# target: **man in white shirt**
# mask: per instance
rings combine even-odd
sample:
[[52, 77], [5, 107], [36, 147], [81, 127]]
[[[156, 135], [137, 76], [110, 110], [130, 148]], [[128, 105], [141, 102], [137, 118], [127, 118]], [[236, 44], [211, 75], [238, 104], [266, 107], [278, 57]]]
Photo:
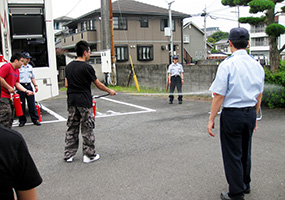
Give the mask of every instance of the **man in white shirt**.
[[173, 56], [173, 63], [169, 66], [168, 71], [168, 75], [169, 73], [168, 79], [170, 87], [169, 103], [172, 104], [173, 104], [173, 100], [174, 98], [173, 93], [175, 89], [176, 86], [179, 94], [178, 96], [178, 100], [179, 104], [182, 104], [182, 100], [183, 96], [181, 95], [182, 91], [182, 84], [184, 84], [183, 73], [184, 72], [183, 67], [179, 62], [178, 64], [178, 56], [174, 55], [176, 56]]
[[229, 45], [233, 54], [220, 64], [215, 79], [210, 88], [211, 92], [215, 94], [212, 102], [211, 111], [208, 124], [208, 132], [210, 136], [215, 136], [212, 130], [214, 127], [214, 120], [221, 106], [223, 107], [220, 119], [220, 135], [224, 167], [226, 178], [229, 185], [229, 192], [221, 192], [221, 200], [244, 200], [244, 194], [250, 193], [250, 185], [251, 179], [250, 175], [251, 167], [251, 153], [252, 133], [257, 129], [256, 116], [260, 108], [264, 83], [264, 70], [260, 64], [252, 57], [248, 55], [246, 49], [248, 45], [249, 35], [248, 31], [243, 28], [234, 28], [230, 30], [229, 41]]

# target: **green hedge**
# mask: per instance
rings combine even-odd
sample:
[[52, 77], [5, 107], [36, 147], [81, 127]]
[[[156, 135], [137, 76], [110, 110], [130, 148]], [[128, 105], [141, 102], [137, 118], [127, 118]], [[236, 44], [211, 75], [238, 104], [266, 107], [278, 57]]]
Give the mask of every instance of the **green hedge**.
[[266, 105], [270, 108], [285, 108], [285, 61], [281, 61], [281, 64], [278, 71], [274, 72], [272, 72], [266, 68], [265, 69], [265, 86], [264, 90], [263, 95], [262, 105]]

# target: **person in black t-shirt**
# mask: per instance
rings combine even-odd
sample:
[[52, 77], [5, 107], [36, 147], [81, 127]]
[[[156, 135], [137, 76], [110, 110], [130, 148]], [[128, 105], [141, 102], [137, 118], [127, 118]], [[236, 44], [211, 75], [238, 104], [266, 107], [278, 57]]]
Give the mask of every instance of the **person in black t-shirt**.
[[108, 88], [97, 79], [94, 68], [86, 62], [90, 57], [90, 52], [91, 52], [89, 44], [85, 41], [79, 41], [76, 45], [76, 51], [78, 58], [67, 65], [65, 69], [65, 85], [68, 89], [67, 90], [68, 116], [67, 124], [68, 128], [66, 134], [65, 141], [65, 145], [64, 160], [67, 162], [72, 162], [73, 158], [76, 153], [78, 149], [79, 143], [79, 130], [81, 125], [81, 132], [83, 140], [83, 162], [88, 163], [98, 160], [100, 158], [99, 154], [95, 154], [95, 137], [93, 131], [95, 127], [95, 120], [92, 109], [91, 83], [94, 83], [97, 87], [99, 89], [107, 92], [111, 95], [116, 95], [116, 92]]
[[13, 190], [15, 190], [16, 195], [18, 200], [37, 200], [36, 187], [42, 183], [42, 179], [37, 169], [29, 152], [25, 142], [21, 134], [14, 130], [7, 128], [0, 124], [0, 199], [11, 200], [15, 199]]

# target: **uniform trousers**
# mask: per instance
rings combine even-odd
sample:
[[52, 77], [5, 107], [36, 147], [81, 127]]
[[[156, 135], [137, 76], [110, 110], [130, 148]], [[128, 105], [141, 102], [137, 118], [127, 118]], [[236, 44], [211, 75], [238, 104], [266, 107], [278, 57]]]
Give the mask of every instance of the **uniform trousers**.
[[220, 120], [220, 136], [224, 167], [226, 178], [229, 185], [229, 196], [231, 197], [243, 195], [245, 189], [250, 189], [250, 183], [251, 179], [250, 175], [251, 169], [251, 151], [252, 137], [253, 131], [255, 127], [256, 121], [256, 109], [252, 107], [250, 108], [238, 109], [230, 108], [228, 109], [224, 108], [221, 115]]
[[[25, 124], [27, 121], [27, 119], [25, 115], [26, 108], [25, 99], [27, 99], [27, 103], [30, 117], [32, 122], [36, 122], [39, 118], [39, 117], [36, 110], [35, 103], [35, 99], [34, 95], [28, 95], [24, 92], [20, 91], [17, 92], [19, 93], [22, 107], [23, 115], [19, 117], [19, 123], [21, 123]], [[22, 86], [28, 90], [33, 91], [31, 84], [22, 84]]]
[[[182, 88], [181, 77], [179, 76], [171, 76], [171, 80], [170, 89], [169, 101], [172, 102], [174, 98], [173, 93], [175, 89], [176, 86], [177, 88], [178, 94], [181, 93], [182, 93]], [[182, 95], [178, 95], [178, 101], [182, 101], [183, 96]]]
[[83, 140], [83, 154], [92, 159], [96, 155], [95, 152], [95, 137], [93, 131], [95, 127], [95, 120], [92, 108], [79, 107], [75, 106], [70, 106], [68, 109], [68, 115], [67, 126], [68, 128], [66, 133], [65, 142], [65, 146], [64, 159], [66, 160], [75, 155], [78, 149], [79, 143], [79, 133], [81, 127], [81, 133]]

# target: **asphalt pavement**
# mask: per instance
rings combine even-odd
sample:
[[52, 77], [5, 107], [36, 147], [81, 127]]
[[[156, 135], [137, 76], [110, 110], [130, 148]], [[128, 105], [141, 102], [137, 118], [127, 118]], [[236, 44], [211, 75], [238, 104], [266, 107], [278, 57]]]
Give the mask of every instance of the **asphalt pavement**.
[[[96, 138], [96, 150], [101, 156], [100, 160], [93, 163], [86, 164], [82, 162], [82, 147], [81, 143], [73, 163], [63, 162], [64, 143], [67, 113], [66, 98], [65, 92], [60, 92], [59, 96], [39, 102], [43, 105], [42, 127], [28, 124], [23, 127], [12, 127], [23, 135], [43, 179], [43, 183], [37, 188], [39, 200], [168, 200], [219, 200], [221, 191], [227, 191], [228, 187], [224, 174], [221, 154], [219, 134], [219, 117], [216, 118], [215, 138], [209, 136], [207, 132], [207, 125], [211, 102], [184, 100], [180, 106], [176, 98], [173, 105], [168, 104], [167, 96], [138, 96], [121, 93], [115, 96], [96, 99], [97, 105], [97, 110], [95, 134]], [[245, 200], [285, 200], [285, 194], [285, 109], [272, 110], [264, 108], [262, 119], [258, 124], [258, 130], [254, 133], [252, 151], [252, 174], [251, 193], [245, 196]]]

